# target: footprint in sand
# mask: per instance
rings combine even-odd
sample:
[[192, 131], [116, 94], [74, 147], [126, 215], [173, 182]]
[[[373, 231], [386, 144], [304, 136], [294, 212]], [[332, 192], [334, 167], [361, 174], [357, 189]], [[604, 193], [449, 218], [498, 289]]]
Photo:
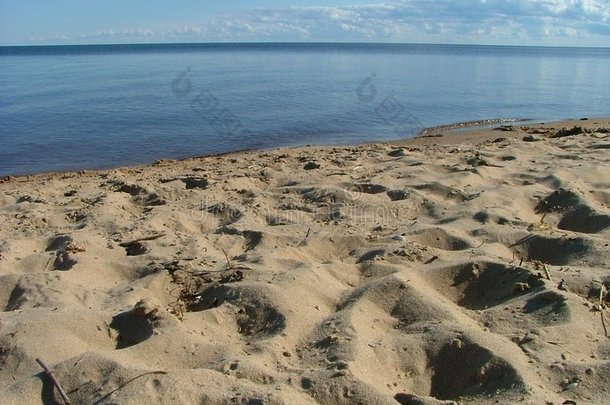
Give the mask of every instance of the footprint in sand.
[[610, 226], [610, 215], [598, 214], [590, 207], [584, 204], [576, 207], [564, 214], [557, 226], [560, 229], [584, 233], [593, 234], [600, 233]]
[[48, 252], [55, 252], [56, 256], [53, 265], [53, 270], [58, 270], [65, 271], [70, 270], [73, 266], [77, 264], [77, 260], [74, 259], [68, 251], [70, 246], [73, 241], [71, 237], [67, 235], [60, 235], [51, 239], [48, 243], [46, 250]]
[[141, 205], [148, 206], [158, 206], [167, 204], [167, 202], [161, 198], [155, 193], [147, 190], [143, 187], [133, 184], [127, 184], [122, 181], [118, 180], [114, 180], [105, 183], [105, 185], [110, 186], [114, 191], [126, 193], [132, 196], [134, 202]]
[[200, 297], [198, 301], [187, 307], [187, 312], [198, 312], [219, 307], [227, 303], [231, 304], [236, 308], [235, 315], [235, 319], [239, 333], [247, 337], [257, 339], [261, 339], [277, 335], [285, 329], [286, 325], [286, 319], [279, 309], [269, 303], [263, 292], [247, 287], [232, 288], [226, 285], [214, 286], [213, 285], [202, 290], [197, 295]]
[[559, 237], [555, 238], [542, 235], [529, 234], [509, 247], [521, 256], [525, 261], [538, 261], [552, 265], [556, 265], [560, 266], [572, 263], [585, 256], [591, 250], [592, 246], [591, 241], [581, 237]]
[[409, 236], [409, 238], [424, 245], [447, 251], [457, 251], [466, 250], [472, 246], [466, 241], [450, 234], [446, 231], [440, 228], [429, 228], [417, 232]]
[[481, 310], [500, 305], [516, 296], [542, 289], [544, 284], [535, 274], [524, 268], [490, 262], [473, 262], [453, 266], [431, 269], [425, 273], [425, 277], [438, 292], [465, 308], [473, 310]]
[[108, 325], [119, 333], [116, 343], [116, 349], [124, 349], [136, 345], [145, 341], [153, 335], [154, 329], [154, 323], [157, 319], [157, 315], [159, 310], [159, 305], [148, 301], [141, 300], [135, 305], [133, 309], [119, 314], [113, 317], [112, 322]]

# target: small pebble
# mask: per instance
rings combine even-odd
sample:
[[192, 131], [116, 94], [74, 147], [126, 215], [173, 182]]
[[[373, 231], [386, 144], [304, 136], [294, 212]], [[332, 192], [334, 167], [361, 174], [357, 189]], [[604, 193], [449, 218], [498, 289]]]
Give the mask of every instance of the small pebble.
[[570, 380], [564, 378], [563, 391], [567, 391], [576, 389], [581, 381], [581, 378], [577, 377], [575, 377]]
[[407, 155], [403, 149], [396, 149], [389, 152], [388, 155], [392, 157], [400, 157], [407, 156]]
[[572, 382], [570, 383], [565, 385], [563, 389], [564, 391], [573, 390], [577, 388], [579, 384], [579, 382]]
[[562, 364], [558, 363], [554, 363], [550, 365], [551, 370], [552, 369], [556, 369], [560, 371], [565, 371], [565, 367]]
[[305, 171], [306, 170], [313, 170], [318, 169], [321, 167], [320, 164], [313, 162], [309, 162], [303, 167]]
[[536, 137], [532, 135], [527, 135], [523, 137], [523, 141], [526, 142], [535, 142], [540, 140]]

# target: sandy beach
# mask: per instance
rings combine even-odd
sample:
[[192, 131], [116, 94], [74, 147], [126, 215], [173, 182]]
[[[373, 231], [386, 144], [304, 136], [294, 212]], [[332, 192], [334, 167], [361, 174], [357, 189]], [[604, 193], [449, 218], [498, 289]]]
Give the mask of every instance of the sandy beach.
[[155, 163], [149, 166], [4, 178], [0, 183], [0, 400], [4, 404], [47, 404], [64, 402], [36, 358], [47, 364], [73, 404], [605, 404], [610, 403], [610, 295], [610, 119], [589, 119], [555, 123], [506, 125], [496, 129], [436, 134], [412, 140], [351, 146], [286, 148]]

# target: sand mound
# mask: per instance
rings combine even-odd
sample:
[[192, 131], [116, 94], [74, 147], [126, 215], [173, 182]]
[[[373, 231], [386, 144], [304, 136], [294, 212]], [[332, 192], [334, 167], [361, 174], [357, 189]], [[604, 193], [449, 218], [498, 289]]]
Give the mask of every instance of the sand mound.
[[603, 327], [610, 328], [608, 310], [610, 213], [608, 135], [592, 120], [580, 122], [581, 132], [553, 138], [561, 128], [545, 125], [536, 128], [539, 142], [524, 142], [532, 127], [462, 141], [468, 136], [422, 138], [400, 146], [315, 147], [246, 153], [95, 172], [40, 175], [0, 182], [0, 403], [61, 403], [60, 396], [35, 359], [44, 358], [74, 404], [208, 403], [213, 404], [480, 404], [609, 403], [610, 342]]

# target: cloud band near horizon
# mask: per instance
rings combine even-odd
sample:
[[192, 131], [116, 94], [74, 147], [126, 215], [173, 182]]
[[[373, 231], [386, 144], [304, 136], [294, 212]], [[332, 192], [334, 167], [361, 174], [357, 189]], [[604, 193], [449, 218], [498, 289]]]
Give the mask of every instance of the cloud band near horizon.
[[[183, 24], [173, 22], [148, 26], [143, 22], [134, 21], [130, 29], [110, 27], [104, 30], [92, 32], [84, 30], [78, 33], [47, 32], [42, 35], [12, 40], [13, 44], [52, 44], [186, 42], [290, 42], [294, 41], [317, 42], [411, 42], [588, 46], [610, 46], [610, 0], [443, 0], [437, 1], [405, 0], [382, 3], [336, 6], [311, 6], [261, 7], [235, 10], [209, 18], [193, 19]], [[7, 45], [5, 38], [0, 38]]]

